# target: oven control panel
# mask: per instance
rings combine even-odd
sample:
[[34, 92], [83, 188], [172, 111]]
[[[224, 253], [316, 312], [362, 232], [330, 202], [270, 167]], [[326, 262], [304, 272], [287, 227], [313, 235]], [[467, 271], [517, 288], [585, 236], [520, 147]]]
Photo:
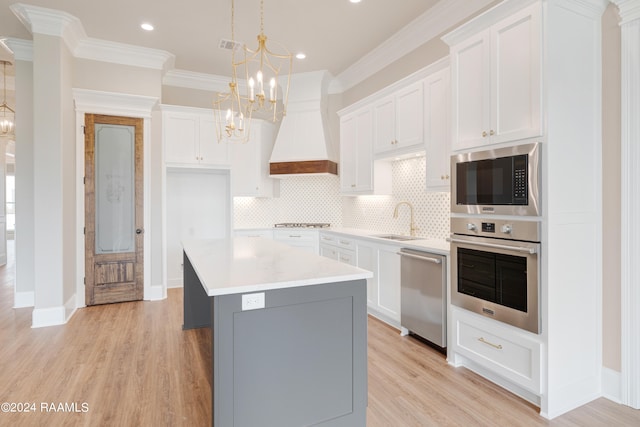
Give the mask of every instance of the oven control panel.
[[451, 217], [451, 234], [472, 235], [486, 237], [536, 242], [540, 242], [541, 230], [541, 226], [539, 221], [530, 221], [473, 217]]

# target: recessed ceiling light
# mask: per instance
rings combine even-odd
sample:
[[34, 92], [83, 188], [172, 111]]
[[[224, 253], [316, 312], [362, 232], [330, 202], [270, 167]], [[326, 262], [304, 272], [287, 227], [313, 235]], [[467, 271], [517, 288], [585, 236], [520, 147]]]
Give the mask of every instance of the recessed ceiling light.
[[306, 58], [306, 54], [301, 52], [299, 53], [297, 53], [296, 56], [297, 59], [304, 59]]
[[152, 24], [148, 23], [142, 23], [141, 26], [141, 28], [147, 31], [152, 31], [154, 30], [154, 26]]
[[359, 3], [362, 1], [360, 0], [350, 0], [351, 3]]

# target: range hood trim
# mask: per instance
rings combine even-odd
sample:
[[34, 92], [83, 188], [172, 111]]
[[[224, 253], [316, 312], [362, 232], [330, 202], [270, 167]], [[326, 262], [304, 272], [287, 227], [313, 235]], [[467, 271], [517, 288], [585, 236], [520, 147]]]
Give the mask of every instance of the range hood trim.
[[274, 162], [270, 163], [270, 177], [281, 177], [289, 175], [338, 175], [338, 164], [330, 160], [311, 160], [309, 161]]

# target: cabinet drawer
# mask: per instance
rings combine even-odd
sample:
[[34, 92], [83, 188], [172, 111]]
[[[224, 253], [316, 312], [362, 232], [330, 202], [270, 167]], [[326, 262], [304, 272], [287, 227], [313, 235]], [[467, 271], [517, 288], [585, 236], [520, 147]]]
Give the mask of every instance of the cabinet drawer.
[[317, 241], [317, 231], [301, 230], [291, 229], [289, 230], [274, 230], [273, 234], [275, 240], [298, 241]]
[[324, 244], [332, 245], [344, 249], [351, 250], [355, 250], [355, 242], [353, 239], [341, 236], [331, 234], [321, 233], [320, 236], [320, 242]]
[[469, 318], [465, 316], [455, 315], [455, 335], [456, 351], [483, 366], [502, 376], [520, 386], [539, 394], [540, 390], [540, 369], [541, 347], [540, 343], [529, 339], [515, 332], [497, 325], [490, 324], [483, 319]]
[[339, 261], [348, 264], [356, 266], [356, 260], [355, 251], [345, 250], [340, 250], [339, 253]]

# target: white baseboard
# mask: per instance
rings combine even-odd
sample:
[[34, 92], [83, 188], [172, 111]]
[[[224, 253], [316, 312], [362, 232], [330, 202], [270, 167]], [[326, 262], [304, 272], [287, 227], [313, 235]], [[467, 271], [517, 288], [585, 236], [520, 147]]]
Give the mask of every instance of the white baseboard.
[[14, 294], [14, 308], [34, 307], [35, 295], [34, 291], [18, 292], [16, 291]]
[[67, 301], [64, 305], [55, 307], [45, 308], [34, 308], [32, 315], [32, 328], [36, 328], [60, 325], [67, 323], [70, 318], [72, 317], [76, 310], [76, 295], [74, 294]]
[[602, 396], [616, 403], [621, 404], [622, 400], [621, 391], [621, 373], [613, 370], [609, 368], [603, 367], [602, 370]]
[[167, 282], [167, 288], [182, 288], [183, 286], [183, 279], [181, 278], [177, 279], [168, 279]]
[[167, 295], [166, 294], [166, 289], [161, 285], [154, 285], [156, 286], [151, 286], [145, 289], [144, 296], [144, 300], [153, 301], [166, 299]]

